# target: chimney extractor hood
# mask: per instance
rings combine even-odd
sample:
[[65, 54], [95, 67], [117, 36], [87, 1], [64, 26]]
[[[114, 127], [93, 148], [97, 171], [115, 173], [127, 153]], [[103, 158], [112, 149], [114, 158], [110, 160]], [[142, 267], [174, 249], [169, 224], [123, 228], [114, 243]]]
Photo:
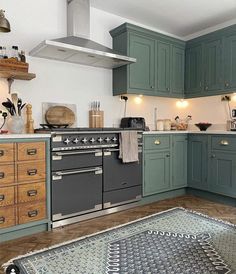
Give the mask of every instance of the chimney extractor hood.
[[74, 63], [98, 67], [109, 68], [114, 68], [136, 62], [137, 59], [121, 55], [113, 50], [93, 41], [89, 40], [90, 32], [90, 0], [67, 0], [68, 3], [67, 8], [67, 25], [68, 35], [67, 37], [51, 40], [45, 40], [28, 53], [32, 56]]

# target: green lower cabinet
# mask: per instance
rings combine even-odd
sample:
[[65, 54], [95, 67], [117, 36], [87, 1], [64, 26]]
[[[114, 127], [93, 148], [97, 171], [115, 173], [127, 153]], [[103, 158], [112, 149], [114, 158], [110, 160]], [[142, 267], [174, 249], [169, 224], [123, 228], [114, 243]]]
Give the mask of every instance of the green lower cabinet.
[[176, 188], [185, 187], [187, 186], [187, 144], [188, 146], [187, 139], [187, 135], [173, 135], [172, 138], [173, 138], [172, 145], [173, 143], [172, 160], [172, 188]]
[[203, 190], [207, 190], [208, 189], [207, 180], [207, 170], [208, 156], [207, 152], [208, 142], [208, 137], [205, 135], [190, 135], [188, 138], [188, 186], [191, 187]]
[[212, 151], [210, 154], [209, 161], [209, 191], [220, 194], [226, 195], [232, 197], [236, 197], [236, 154], [232, 154], [232, 152], [227, 152], [219, 151], [221, 152], [216, 151]]
[[143, 189], [143, 196], [146, 196], [166, 191], [170, 189], [170, 151], [157, 151], [153, 152], [145, 152], [144, 155], [144, 168]]

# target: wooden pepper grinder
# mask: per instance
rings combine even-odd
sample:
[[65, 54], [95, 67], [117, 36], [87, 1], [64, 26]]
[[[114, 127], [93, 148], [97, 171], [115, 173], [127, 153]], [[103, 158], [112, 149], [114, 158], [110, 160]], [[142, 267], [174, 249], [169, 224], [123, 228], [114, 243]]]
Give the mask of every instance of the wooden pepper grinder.
[[34, 133], [34, 120], [32, 118], [32, 106], [31, 104], [27, 104], [26, 107], [27, 122], [26, 123], [26, 133]]

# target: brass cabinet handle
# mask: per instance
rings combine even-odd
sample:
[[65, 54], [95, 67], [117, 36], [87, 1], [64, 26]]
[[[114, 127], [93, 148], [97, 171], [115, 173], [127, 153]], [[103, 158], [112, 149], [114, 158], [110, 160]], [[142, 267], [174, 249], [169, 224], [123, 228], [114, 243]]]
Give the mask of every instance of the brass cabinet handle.
[[155, 146], [156, 145], [160, 145], [161, 143], [161, 141], [157, 139], [157, 140], [154, 141]]
[[28, 192], [27, 190], [27, 195], [31, 197], [34, 196], [38, 195], [37, 194], [37, 190], [29, 190]]
[[230, 143], [226, 140], [221, 140], [220, 143], [220, 145], [224, 146], [228, 146], [229, 144]]
[[28, 217], [32, 218], [30, 217], [36, 217], [38, 214], [38, 210], [31, 210], [33, 211], [28, 211]]
[[3, 194], [1, 194], [0, 197], [0, 202], [4, 200], [5, 199], [5, 195]]
[[28, 171], [27, 169], [27, 173], [29, 176], [33, 176], [37, 174], [37, 169], [29, 169]]
[[0, 172], [0, 179], [3, 179], [5, 177], [5, 173], [4, 172]]
[[5, 217], [1, 216], [0, 219], [0, 224], [3, 224], [5, 221]]
[[33, 148], [35, 149], [27, 149], [27, 155], [36, 155], [37, 153], [37, 149]]
[[0, 157], [4, 156], [4, 150], [0, 150]]

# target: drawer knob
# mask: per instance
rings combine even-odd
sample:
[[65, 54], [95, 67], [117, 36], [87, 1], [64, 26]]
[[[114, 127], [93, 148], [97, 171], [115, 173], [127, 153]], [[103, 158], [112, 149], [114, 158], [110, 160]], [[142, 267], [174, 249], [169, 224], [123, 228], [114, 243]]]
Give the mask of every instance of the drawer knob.
[[220, 145], [227, 146], [229, 145], [229, 142], [226, 140], [221, 140]]
[[216, 156], [217, 155], [213, 154], [212, 153], [211, 158], [215, 158]]
[[4, 156], [4, 150], [0, 150], [0, 157]]
[[5, 195], [3, 194], [1, 194], [0, 197], [0, 202], [4, 200], [5, 199]]
[[36, 155], [37, 153], [37, 149], [27, 149], [27, 155]]
[[28, 212], [28, 217], [32, 218], [30, 217], [36, 217], [38, 214], [38, 210], [33, 210]]
[[0, 224], [3, 224], [5, 221], [5, 217], [1, 216], [0, 219]]
[[37, 194], [37, 190], [29, 190], [28, 192], [27, 190], [27, 195], [31, 197], [34, 196], [38, 195]]
[[27, 173], [29, 176], [33, 176], [37, 174], [37, 169], [29, 169], [28, 171], [27, 169]]
[[154, 144], [156, 145], [160, 145], [161, 144], [160, 140], [156, 139], [158, 140], [155, 140]]
[[0, 179], [3, 179], [5, 177], [5, 173], [4, 172], [0, 172]]

